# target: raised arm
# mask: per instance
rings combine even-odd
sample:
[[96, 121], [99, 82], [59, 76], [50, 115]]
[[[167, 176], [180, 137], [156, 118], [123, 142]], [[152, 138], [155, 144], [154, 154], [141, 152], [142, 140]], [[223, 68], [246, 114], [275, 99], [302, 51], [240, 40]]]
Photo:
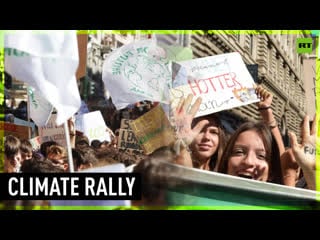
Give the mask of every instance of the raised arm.
[[273, 135], [277, 143], [279, 148], [280, 154], [281, 156], [285, 151], [285, 149], [282, 137], [276, 120], [273, 114], [271, 106], [272, 102], [273, 96], [271, 93], [260, 86], [259, 85], [256, 89], [256, 93], [259, 98], [260, 98], [260, 102], [257, 103], [258, 109], [263, 120], [270, 128]]
[[195, 137], [199, 134], [201, 130], [209, 121], [207, 120], [203, 120], [196, 124], [194, 128], [191, 128], [192, 122], [200, 106], [202, 100], [201, 98], [197, 98], [193, 105], [191, 105], [193, 97], [191, 93], [186, 98], [182, 98], [179, 103], [177, 107], [175, 108], [173, 113], [174, 117], [174, 125], [176, 129], [176, 135], [178, 139], [174, 147], [179, 156], [176, 162], [179, 164], [190, 167], [193, 167], [192, 159], [189, 150], [189, 146]]
[[301, 131], [302, 141], [300, 145], [294, 132], [289, 132], [290, 141], [295, 158], [302, 170], [309, 189], [316, 190], [316, 144], [317, 136], [316, 138], [317, 130], [317, 122], [315, 116], [312, 124], [311, 131], [309, 124], [309, 117], [305, 116], [302, 127]]
[[256, 89], [256, 95], [260, 98], [260, 102], [257, 103], [258, 109], [263, 120], [269, 127], [277, 144], [279, 149], [281, 165], [281, 169], [283, 177], [283, 184], [290, 186], [294, 186], [295, 184], [298, 166], [295, 161], [290, 155], [290, 150], [286, 151], [280, 131], [276, 120], [273, 114], [271, 106], [272, 104], [273, 95], [262, 87], [258, 86]]

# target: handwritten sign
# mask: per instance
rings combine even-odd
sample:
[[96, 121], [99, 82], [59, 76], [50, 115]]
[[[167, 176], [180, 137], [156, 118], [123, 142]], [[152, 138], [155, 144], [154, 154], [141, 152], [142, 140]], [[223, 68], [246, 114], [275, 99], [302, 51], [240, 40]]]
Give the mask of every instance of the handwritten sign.
[[41, 139], [41, 143], [49, 141], [54, 141], [63, 146], [67, 146], [65, 132], [63, 124], [58, 126], [56, 123], [57, 114], [52, 114], [48, 121], [46, 125], [38, 128], [39, 132], [39, 135]]
[[172, 81], [171, 66], [170, 62], [166, 60], [166, 52], [156, 44], [155, 40], [148, 39], [148, 40], [135, 41], [135, 42], [125, 45], [111, 53], [104, 62], [102, 76], [105, 86], [109, 91], [113, 102], [118, 110], [127, 107], [127, 105], [144, 100], [156, 101], [158, 102], [169, 103], [169, 89]]
[[77, 130], [84, 133], [84, 135], [88, 137], [90, 143], [91, 145], [91, 141], [96, 139], [102, 141], [106, 141], [110, 142], [111, 141], [110, 134], [106, 131], [107, 127], [100, 111], [94, 111], [85, 114], [79, 115], [77, 115], [75, 123], [76, 129]]
[[175, 141], [175, 134], [173, 129], [161, 106], [162, 105], [158, 105], [152, 109], [148, 112], [143, 115], [129, 123], [137, 139], [139, 144], [141, 145], [143, 149], [145, 154], [150, 154], [155, 150], [163, 146], [167, 146], [171, 144]]
[[130, 126], [130, 122], [134, 121], [133, 120], [127, 119], [122, 119], [121, 121], [121, 125], [119, 131], [118, 144], [118, 148], [122, 150], [130, 149], [137, 150], [141, 152], [143, 151], [136, 138]]
[[174, 65], [173, 78], [173, 87], [170, 91], [171, 106], [175, 108], [181, 98], [186, 98], [190, 93], [194, 96], [193, 100], [195, 101], [198, 97], [202, 97], [202, 103], [196, 117], [201, 116], [220, 111], [237, 107], [259, 101], [255, 93], [254, 86], [254, 81], [246, 67], [239, 53], [234, 52], [226, 54], [195, 59], [177, 63], [181, 66]]

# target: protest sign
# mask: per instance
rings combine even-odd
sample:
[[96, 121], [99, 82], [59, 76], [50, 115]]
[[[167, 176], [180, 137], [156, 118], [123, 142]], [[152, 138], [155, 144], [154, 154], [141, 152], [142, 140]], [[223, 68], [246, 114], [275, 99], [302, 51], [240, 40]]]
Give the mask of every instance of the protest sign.
[[88, 137], [90, 143], [91, 145], [91, 141], [96, 139], [102, 141], [106, 141], [111, 142], [111, 138], [109, 132], [107, 132], [107, 127], [100, 111], [94, 111], [84, 114], [78, 115], [77, 114], [75, 123], [76, 127], [76, 130], [83, 132], [84, 135]]
[[220, 55], [201, 58], [175, 63], [173, 71], [173, 87], [170, 91], [171, 106], [175, 109], [181, 98], [186, 98], [190, 93], [194, 96], [193, 100], [195, 101], [197, 97], [202, 97], [202, 102], [198, 111], [195, 117], [206, 115], [212, 113], [245, 105], [259, 101], [255, 92], [253, 79], [246, 67], [239, 53], [234, 52]]
[[130, 104], [145, 100], [155, 101], [169, 104], [169, 87], [171, 87], [172, 78], [170, 62], [166, 60], [166, 54], [164, 50], [158, 46], [156, 44], [155, 40], [149, 39], [147, 40], [135, 41], [135, 42], [125, 45], [111, 53], [106, 59], [103, 65], [102, 78], [106, 88], [110, 93], [113, 103], [118, 110], [124, 108]]
[[122, 119], [121, 121], [121, 125], [119, 130], [118, 143], [117, 145], [119, 149], [125, 150], [130, 149], [141, 151], [142, 151], [142, 149], [137, 140], [130, 126], [130, 122], [134, 121], [133, 120], [127, 119]]
[[54, 141], [58, 143], [63, 146], [67, 146], [66, 141], [64, 125], [57, 125], [56, 122], [57, 114], [53, 113], [55, 114], [52, 114], [48, 121], [46, 125], [38, 128], [40, 139], [41, 137], [41, 143], [49, 141]]
[[169, 121], [164, 111], [161, 106], [162, 105], [158, 105], [151, 110], [135, 120], [129, 123], [137, 139], [139, 144], [141, 145], [143, 149], [145, 154], [150, 154], [155, 150], [163, 146], [167, 146], [171, 144], [175, 141], [175, 134], [174, 130]]

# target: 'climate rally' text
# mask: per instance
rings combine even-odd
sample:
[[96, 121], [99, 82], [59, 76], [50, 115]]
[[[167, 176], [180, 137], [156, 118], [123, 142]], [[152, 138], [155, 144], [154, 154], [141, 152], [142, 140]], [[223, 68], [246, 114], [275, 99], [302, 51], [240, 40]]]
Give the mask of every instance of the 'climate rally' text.
[[[111, 199], [115, 200], [118, 199], [125, 200], [140, 199], [141, 189], [140, 175], [133, 173], [99, 173], [55, 174], [29, 175], [31, 174], [16, 173], [18, 174], [1, 174], [0, 178], [1, 192], [1, 199], [106, 199], [104, 200]], [[3, 191], [5, 187], [8, 191]], [[2, 186], [4, 183], [6, 186]]]

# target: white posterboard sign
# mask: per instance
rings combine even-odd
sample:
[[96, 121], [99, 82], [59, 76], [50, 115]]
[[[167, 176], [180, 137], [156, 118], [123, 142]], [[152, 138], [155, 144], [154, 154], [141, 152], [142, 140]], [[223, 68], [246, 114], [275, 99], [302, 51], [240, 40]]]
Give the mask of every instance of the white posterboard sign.
[[58, 126], [56, 123], [57, 114], [53, 113], [55, 114], [51, 114], [51, 116], [48, 121], [46, 125], [38, 128], [39, 132], [39, 135], [41, 139], [41, 143], [49, 141], [54, 141], [61, 145], [62, 146], [67, 146], [65, 134], [64, 124]]
[[91, 145], [91, 141], [96, 139], [102, 141], [106, 141], [111, 142], [111, 138], [109, 133], [107, 131], [107, 127], [100, 111], [94, 111], [85, 114], [77, 115], [76, 118], [75, 127], [76, 125], [76, 130], [83, 132], [84, 135], [88, 137], [90, 143]]
[[166, 58], [166, 54], [164, 50], [156, 44], [156, 40], [151, 39], [137, 41], [127, 44], [109, 54], [103, 65], [102, 78], [106, 88], [110, 93], [113, 103], [118, 110], [124, 108], [128, 105], [137, 102], [145, 100], [156, 101], [169, 104], [169, 86], [171, 86], [171, 64]]
[[235, 52], [233, 53], [229, 53], [180, 62], [178, 62], [178, 68], [176, 65], [174, 70], [173, 87], [170, 91], [171, 106], [175, 109], [181, 98], [186, 98], [189, 94], [193, 94], [193, 102], [199, 97], [202, 97], [202, 102], [196, 117], [201, 116], [228, 109], [260, 101], [255, 93], [254, 85], [255, 84], [253, 79], [246, 67], [239, 53]]

